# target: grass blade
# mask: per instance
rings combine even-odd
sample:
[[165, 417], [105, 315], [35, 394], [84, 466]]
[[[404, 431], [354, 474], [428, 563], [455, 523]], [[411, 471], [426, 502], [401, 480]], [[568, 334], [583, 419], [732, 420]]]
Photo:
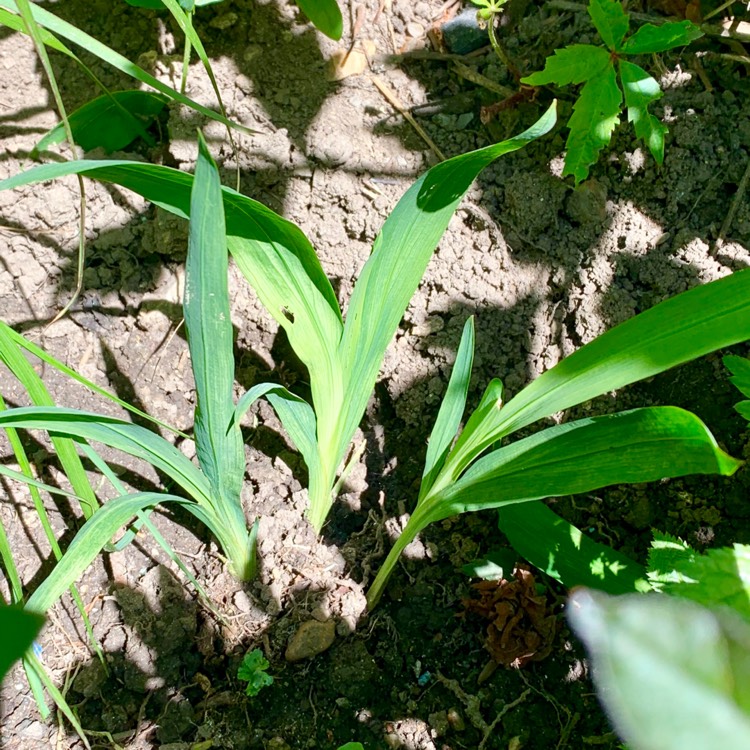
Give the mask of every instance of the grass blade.
[[429, 440], [420, 492], [420, 499], [428, 492], [442, 467], [451, 445], [458, 431], [465, 408], [472, 368], [475, 346], [474, 318], [470, 317], [465, 323], [460, 343], [446, 392], [441, 404], [435, 424]]
[[244, 475], [244, 451], [239, 426], [232, 421], [234, 411], [233, 394], [234, 372], [233, 339], [228, 287], [228, 255], [225, 238], [225, 224], [218, 172], [209, 154], [204, 139], [200, 136], [198, 157], [191, 201], [191, 215], [183, 310], [196, 388], [196, 401], [194, 434], [199, 462], [215, 493], [227, 502], [238, 503]]
[[[37, 5], [32, 5], [33, 17], [41, 27], [85, 49], [122, 72], [128, 75], [209, 118], [221, 122], [225, 125], [247, 134], [253, 134], [255, 131], [240, 125], [189, 98], [155, 78], [126, 58], [79, 29]], [[15, 0], [0, 0], [0, 7], [17, 13], [19, 9]]]
[[456, 208], [473, 181], [482, 169], [502, 155], [519, 149], [550, 131], [557, 119], [554, 103], [535, 125], [514, 138], [443, 162], [433, 167], [407, 191], [385, 222], [375, 242], [373, 250], [356, 283], [348, 309], [340, 350], [342, 368], [346, 376], [344, 387], [343, 411], [339, 420], [339, 437], [338, 454], [343, 454], [362, 417], [374, 385], [386, 349], [423, 275], [427, 265]]

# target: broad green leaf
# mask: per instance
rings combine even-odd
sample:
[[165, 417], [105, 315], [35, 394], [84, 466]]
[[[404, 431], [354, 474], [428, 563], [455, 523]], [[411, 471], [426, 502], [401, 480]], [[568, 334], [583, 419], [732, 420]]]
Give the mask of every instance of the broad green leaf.
[[336, 0], [295, 0], [298, 6], [316, 27], [327, 36], [334, 40], [339, 40], [343, 32], [343, 20], [341, 12]]
[[589, 0], [588, 12], [597, 30], [607, 46], [611, 50], [618, 50], [628, 30], [629, 24], [629, 16], [625, 13], [620, 0]]
[[[122, 72], [128, 75], [209, 118], [240, 131], [253, 135], [255, 131], [240, 125], [189, 98], [155, 78], [126, 58], [79, 29], [63, 20], [36, 4], [31, 5], [34, 18], [41, 27], [85, 49]], [[18, 13], [16, 0], [0, 0], [0, 7]]]
[[238, 423], [233, 423], [234, 337], [230, 311], [228, 284], [228, 263], [222, 195], [218, 171], [208, 151], [203, 137], [199, 133], [199, 151], [192, 191], [190, 229], [185, 274], [183, 310], [196, 388], [196, 403], [194, 432], [199, 462], [213, 489], [227, 503], [239, 505], [245, 466], [243, 442]]
[[588, 492], [613, 484], [638, 483], [698, 473], [715, 473], [730, 475], [743, 463], [722, 452], [704, 424], [694, 414], [675, 407], [652, 407], [571, 422], [552, 427], [492, 452], [476, 461], [457, 482], [434, 484], [432, 490], [416, 507], [406, 526], [389, 553], [367, 594], [368, 605], [371, 609], [377, 602], [401, 552], [427, 525], [461, 513], [496, 508], [511, 504]]
[[590, 166], [597, 161], [600, 151], [609, 144], [613, 130], [618, 123], [621, 110], [622, 94], [617, 84], [615, 68], [610, 64], [601, 72], [586, 81], [573, 108], [573, 114], [568, 122], [570, 132], [566, 143], [567, 151], [564, 165], [563, 176], [573, 175], [577, 184], [587, 178]]
[[554, 54], [546, 59], [544, 70], [521, 79], [522, 83], [535, 86], [554, 84], [561, 86], [582, 83], [598, 75], [611, 66], [611, 60], [609, 52], [603, 48], [591, 45], [576, 44], [560, 49], [555, 50]]
[[[87, 152], [101, 146], [108, 153], [124, 148], [139, 136], [147, 135], [145, 129], [164, 107], [169, 100], [166, 96], [145, 91], [132, 90], [115, 92], [95, 98], [69, 115], [69, 121], [76, 143]], [[34, 148], [34, 152], [46, 150], [52, 145], [63, 142], [66, 137], [63, 125], [59, 123], [41, 139]]]
[[571, 596], [567, 609], [571, 625], [588, 649], [598, 695], [614, 725], [631, 750], [705, 750], [712, 747], [727, 750], [745, 750], [750, 744], [750, 628], [746, 623], [728, 613], [716, 613], [693, 603], [656, 594], [611, 597], [581, 588]]
[[613, 594], [622, 594], [647, 589], [646, 570], [631, 559], [608, 546], [595, 542], [540, 501], [510, 504], [498, 509], [499, 528], [507, 537], [514, 549], [533, 565], [570, 588], [577, 586], [586, 586]]
[[644, 141], [658, 164], [662, 164], [664, 156], [664, 137], [669, 129], [647, 110], [649, 104], [662, 97], [663, 93], [660, 88], [658, 82], [640, 67], [621, 59], [619, 63], [620, 77], [623, 87], [627, 109], [628, 121], [633, 123], [636, 135]]
[[364, 746], [358, 742], [349, 742], [339, 747], [338, 750], [364, 750]]
[[166, 502], [175, 502], [185, 507], [192, 512], [195, 505], [192, 501], [164, 493], [143, 492], [119, 497], [106, 503], [79, 529], [62, 559], [29, 598], [24, 609], [44, 615], [67, 589], [73, 584], [101, 551], [118, 529], [130, 521], [138, 512]]
[[534, 126], [519, 135], [489, 147], [455, 157], [433, 167], [408, 190], [386, 220], [375, 242], [373, 250], [356, 283], [348, 309], [340, 350], [341, 364], [345, 379], [343, 414], [339, 422], [339, 440], [336, 453], [341, 456], [360, 421], [371, 393], [386, 349], [424, 273], [425, 269], [457, 206], [480, 171], [500, 156], [519, 149], [550, 131], [557, 119], [554, 103]]
[[656, 539], [649, 558], [649, 578], [658, 584], [658, 589], [663, 593], [688, 599], [707, 606], [724, 605], [734, 610], [750, 622], [750, 546], [737, 544], [730, 548], [709, 549], [705, 554], [699, 554], [683, 543], [680, 548], [678, 541], [660, 540]]
[[442, 468], [451, 445], [457, 434], [465, 409], [472, 368], [475, 344], [474, 321], [473, 316], [466, 321], [447, 389], [442, 401], [434, 427], [429, 439], [420, 493], [421, 498], [431, 487], [435, 478]]
[[24, 653], [30, 646], [44, 624], [44, 618], [34, 613], [25, 611], [17, 606], [8, 606], [0, 603], [0, 633], [4, 634], [0, 642], [0, 681], [2, 680], [15, 662], [22, 657]]
[[696, 25], [686, 20], [679, 22], [671, 22], [660, 25], [645, 24], [629, 37], [621, 47], [621, 51], [629, 55], [659, 53], [679, 46], [683, 46], [703, 36], [703, 32]]
[[198, 502], [210, 507], [210, 489], [205, 477], [192, 462], [170, 443], [158, 435], [138, 425], [103, 415], [59, 407], [22, 407], [0, 412], [0, 428], [33, 429], [45, 430], [53, 434], [59, 434], [97, 441], [146, 461], [169, 476]]
[[651, 407], [576, 421], [552, 427], [492, 452], [476, 461], [457, 482], [425, 500], [430, 523], [461, 513], [498, 507], [510, 503], [590, 492], [608, 485], [646, 482], [692, 474], [732, 474], [743, 464], [721, 450], [705, 425], [694, 414], [675, 407]]
[[746, 269], [672, 297], [603, 334], [568, 357], [535, 380], [502, 408], [487, 413], [484, 419], [474, 422], [470, 419], [446, 462], [447, 471], [440, 480], [441, 485], [457, 478], [474, 458], [499, 439], [540, 419], [626, 385], [646, 378], [715, 350], [750, 339], [750, 269]]

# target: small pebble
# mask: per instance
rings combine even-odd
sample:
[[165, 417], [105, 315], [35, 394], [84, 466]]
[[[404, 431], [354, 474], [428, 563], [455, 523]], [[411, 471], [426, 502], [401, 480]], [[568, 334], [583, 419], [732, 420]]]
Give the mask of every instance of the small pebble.
[[406, 25], [406, 33], [410, 36], [414, 38], [418, 38], [424, 35], [425, 31], [423, 26], [417, 22], [411, 22]]
[[290, 640], [285, 653], [285, 659], [289, 662], [295, 662], [314, 657], [328, 649], [334, 641], [336, 633], [336, 626], [334, 620], [329, 620], [325, 622], [321, 622], [314, 620], [310, 620], [301, 624]]
[[456, 731], [463, 731], [465, 728], [465, 723], [463, 718], [456, 708], [450, 708], [447, 713], [447, 718], [448, 722], [452, 728]]

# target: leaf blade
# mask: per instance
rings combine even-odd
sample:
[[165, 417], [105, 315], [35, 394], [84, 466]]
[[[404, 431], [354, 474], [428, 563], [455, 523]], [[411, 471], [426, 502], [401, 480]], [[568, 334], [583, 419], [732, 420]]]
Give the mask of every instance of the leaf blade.
[[317, 29], [333, 40], [337, 41], [341, 38], [343, 31], [343, 20], [341, 12], [336, 0], [296, 0], [297, 4]]
[[658, 164], [662, 165], [664, 157], [664, 137], [669, 129], [647, 110], [649, 104], [664, 96], [657, 81], [638, 66], [624, 60], [619, 61], [620, 78], [622, 82], [627, 110], [628, 121], [633, 123], [637, 137], [645, 142]]
[[609, 49], [613, 51], [619, 49], [629, 26], [629, 16], [624, 10], [619, 0], [589, 0], [588, 12], [597, 30]]
[[522, 83], [535, 86], [554, 84], [561, 86], [573, 84], [580, 84], [604, 71], [611, 62], [609, 53], [600, 47], [591, 45], [578, 44], [555, 50], [554, 54], [546, 59], [544, 69], [522, 79]]
[[646, 24], [638, 29], [622, 46], [622, 52], [630, 55], [658, 53], [680, 46], [684, 46], [703, 36], [703, 32], [689, 20], [678, 22], [669, 22], [658, 26], [651, 24]]

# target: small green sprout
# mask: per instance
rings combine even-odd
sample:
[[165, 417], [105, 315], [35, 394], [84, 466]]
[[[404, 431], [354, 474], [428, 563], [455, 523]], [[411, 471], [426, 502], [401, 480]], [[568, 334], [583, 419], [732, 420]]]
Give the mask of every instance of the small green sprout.
[[576, 44], [557, 50], [546, 61], [544, 70], [523, 78], [521, 83], [533, 86], [583, 84], [568, 124], [569, 132], [563, 175], [573, 175], [576, 184], [587, 178], [591, 164], [595, 163], [602, 148], [610, 142], [613, 130], [619, 122], [624, 97], [628, 121], [633, 123], [637, 137], [644, 141], [658, 164], [663, 163], [666, 126], [647, 110], [649, 105], [663, 95], [658, 82], [640, 67], [626, 60], [626, 56], [660, 53], [689, 43], [703, 35], [701, 30], [689, 21], [669, 22], [657, 26], [648, 23], [626, 38], [631, 20], [619, 0], [590, 0], [588, 12], [606, 47]]
[[489, 21], [496, 15], [500, 13], [507, 0], [472, 0], [473, 4], [479, 6], [480, 10], [478, 12], [479, 17], [484, 21]]
[[253, 697], [257, 695], [263, 687], [269, 686], [274, 682], [274, 678], [266, 672], [270, 665], [260, 649], [257, 648], [247, 652], [238, 670], [237, 676], [239, 680], [247, 682], [246, 691], [247, 695]]

